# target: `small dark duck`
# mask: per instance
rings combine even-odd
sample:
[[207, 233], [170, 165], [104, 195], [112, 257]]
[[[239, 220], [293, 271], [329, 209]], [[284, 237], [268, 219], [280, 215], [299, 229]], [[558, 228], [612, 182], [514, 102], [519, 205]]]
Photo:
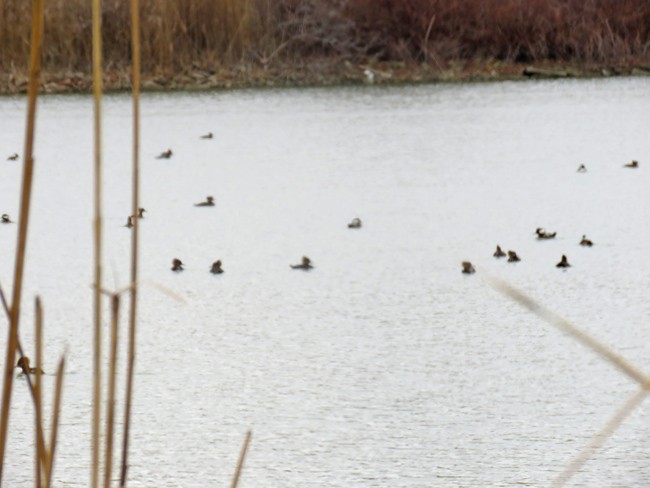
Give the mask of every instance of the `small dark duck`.
[[350, 228], [357, 229], [362, 227], [362, 222], [359, 218], [355, 218], [348, 224], [348, 228]]
[[496, 246], [496, 250], [493, 254], [494, 257], [498, 258], [505, 257], [506, 255], [506, 253], [502, 251], [502, 250], [499, 245]]
[[566, 255], [562, 255], [561, 260], [560, 262], [556, 264], [556, 267], [561, 268], [567, 268], [571, 266], [568, 261]]
[[508, 262], [518, 262], [522, 259], [520, 259], [515, 251], [509, 250], [507, 254], [508, 254]]
[[308, 257], [304, 256], [302, 258], [301, 264], [291, 265], [289, 266], [293, 269], [309, 270], [313, 268], [311, 261]]
[[16, 368], [21, 368], [23, 374], [27, 375], [28, 374], [35, 374], [39, 373], [41, 374], [45, 374], [42, 369], [38, 368], [34, 368], [30, 367], [30, 359], [26, 356], [22, 356], [17, 360]]
[[586, 235], [583, 235], [581, 240], [580, 243], [581, 246], [585, 246], [589, 247], [593, 246], [593, 242], [589, 239], [586, 238]]
[[124, 227], [131, 228], [134, 226], [133, 220], [133, 216], [128, 216], [127, 218], [127, 222], [124, 226]]
[[184, 270], [182, 261], [180, 259], [174, 258], [172, 262], [172, 266], [171, 270], [177, 272], [182, 271]]
[[580, 164], [580, 165], [577, 170], [577, 172], [582, 173], [588, 172], [587, 171], [586, 166], [584, 164]]
[[2, 215], [0, 218], [0, 222], [4, 224], [13, 223], [13, 222], [8, 214], [2, 214]]
[[475, 269], [470, 261], [463, 261], [462, 264], [462, 273], [465, 274], [471, 274], [475, 273]]
[[143, 217], [144, 219], [144, 214], [146, 211], [147, 210], [143, 208], [139, 208], [138, 211], [138, 218], [142, 219]]
[[168, 150], [161, 153], [155, 158], [157, 159], [170, 159], [173, 153], [171, 149], [168, 149]]
[[193, 205], [196, 207], [200, 207], [213, 206], [215, 205], [214, 200], [215, 199], [211, 196], [207, 196], [205, 202], [201, 202]]
[[624, 167], [631, 168], [638, 168], [639, 166], [639, 165], [638, 161], [634, 160], [629, 163], [624, 165]]
[[18, 160], [19, 156], [17, 153], [15, 153], [13, 154], [6, 159], [9, 161], [13, 161]]
[[538, 228], [536, 229], [537, 239], [552, 239], [556, 237], [556, 232], [551, 233], [547, 233], [544, 228]]
[[212, 139], [213, 137], [213, 133], [211, 132], [208, 133], [201, 136], [201, 139]]
[[220, 274], [224, 272], [222, 268], [221, 269], [222, 264], [221, 260], [216, 260], [212, 265], [210, 272], [213, 274]]

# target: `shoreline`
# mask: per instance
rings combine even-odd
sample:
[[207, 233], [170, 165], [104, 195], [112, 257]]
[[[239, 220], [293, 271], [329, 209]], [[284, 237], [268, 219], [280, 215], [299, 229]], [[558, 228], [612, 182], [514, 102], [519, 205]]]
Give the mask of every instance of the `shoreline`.
[[[497, 62], [467, 62], [449, 63], [449, 67], [442, 69], [435, 68], [427, 64], [413, 65], [397, 62], [354, 64], [347, 61], [335, 63], [330, 61], [309, 64], [299, 67], [286, 65], [267, 68], [257, 65], [240, 65], [226, 68], [210, 69], [195, 68], [178, 73], [143, 74], [141, 88], [143, 92], [228, 90], [235, 89], [309, 87], [368, 85], [389, 85], [432, 83], [489, 82], [541, 79], [575, 78], [579, 79], [627, 76], [650, 76], [650, 65], [634, 64], [621, 67], [598, 65], [560, 65], [556, 63], [521, 64]], [[92, 73], [42, 69], [41, 94], [89, 94], [92, 90]], [[131, 91], [130, 69], [114, 69], [104, 71], [103, 88], [106, 93]], [[15, 72], [0, 77], [0, 96], [18, 95], [27, 93], [27, 73]]]

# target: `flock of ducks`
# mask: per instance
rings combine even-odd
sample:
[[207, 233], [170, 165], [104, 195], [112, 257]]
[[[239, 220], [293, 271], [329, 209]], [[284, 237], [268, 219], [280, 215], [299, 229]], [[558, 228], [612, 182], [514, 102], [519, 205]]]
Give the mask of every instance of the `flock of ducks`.
[[[519, 262], [521, 260], [515, 251], [510, 250], [505, 253], [498, 244], [493, 255], [496, 258], [508, 257], [507, 262]], [[536, 238], [539, 240], [555, 239], [557, 232], [548, 232], [543, 228], [539, 227], [535, 230]], [[472, 274], [476, 272], [476, 270], [470, 261], [463, 261], [461, 264], [462, 267], [461, 272], [464, 274]], [[571, 265], [568, 260], [567, 256], [563, 254], [560, 260], [556, 265], [557, 268], [569, 268]], [[585, 247], [592, 247], [594, 243], [583, 234], [581, 239], [578, 245]], [[639, 162], [635, 160], [622, 166], [626, 168], [639, 168]], [[577, 170], [580, 173], [584, 173], [588, 170], [584, 164], [580, 164]]]
[[[295, 269], [308, 271], [314, 268], [309, 257], [303, 256], [299, 264], [290, 264], [291, 269]], [[142, 219], [146, 210], [143, 208], [138, 208], [138, 215], [131, 215], [127, 217], [127, 223], [123, 226], [131, 229], [134, 225], [134, 220], [137, 218]], [[209, 271], [213, 274], [222, 274], [224, 271], [222, 267], [222, 262], [220, 259], [213, 262]], [[174, 272], [180, 272], [184, 271], [184, 264], [181, 259], [173, 258], [171, 270]], [[196, 207], [215, 207], [214, 196], [207, 196], [205, 201], [193, 204]], [[162, 152], [156, 156], [156, 159], [171, 159], [173, 152], [171, 148]], [[347, 226], [352, 229], [358, 229], [362, 227], [362, 222], [360, 218], [354, 218]], [[214, 135], [211, 131], [199, 137], [202, 139], [213, 139]], [[10, 218], [6, 214], [2, 216], [3, 222], [6, 215], [8, 223]]]

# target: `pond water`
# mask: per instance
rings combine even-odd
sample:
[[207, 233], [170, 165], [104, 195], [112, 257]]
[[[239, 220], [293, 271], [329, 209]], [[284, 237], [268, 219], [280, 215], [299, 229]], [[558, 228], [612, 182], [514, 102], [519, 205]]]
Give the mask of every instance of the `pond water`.
[[[650, 238], [650, 80], [628, 79], [162, 94], [146, 94], [142, 100], [142, 158], [141, 291], [129, 487], [228, 487], [246, 430], [253, 432], [240, 487], [500, 487], [548, 485], [639, 386], [604, 361], [493, 288], [484, 276], [498, 276], [583, 328], [646, 371], [650, 371], [648, 242]], [[47, 96], [39, 101], [36, 146], [36, 168], [20, 340], [33, 357], [33, 298], [41, 295], [45, 309], [46, 404], [51, 405], [58, 356], [67, 354], [63, 407], [54, 476], [57, 486], [89, 486], [92, 360], [92, 100], [85, 96]], [[131, 229], [123, 227], [130, 212], [131, 103], [127, 94], [104, 97], [105, 287], [115, 290], [128, 284]], [[636, 410], [568, 485], [578, 488], [650, 485], [649, 402]], [[24, 378], [16, 378], [4, 475], [6, 487], [33, 487], [33, 414]], [[25, 98], [0, 98], [0, 211], [17, 220], [21, 166], [4, 158], [23, 149]], [[0, 225], [0, 284], [11, 291], [17, 225]], [[515, 264], [491, 257], [496, 245], [515, 250], [523, 260]], [[315, 266], [310, 272], [290, 269], [306, 254]], [[558, 232], [554, 240], [536, 241], [536, 227]], [[470, 276], [460, 273], [462, 260], [471, 260], [478, 272]], [[224, 274], [212, 275], [208, 270], [215, 259], [222, 259]], [[169, 271], [173, 257], [186, 263], [182, 274]], [[120, 373], [118, 418], [121, 425], [124, 373]], [[121, 339], [126, 338], [128, 300], [124, 300]], [[564, 253], [573, 266], [565, 271], [554, 267]], [[193, 207], [208, 195], [215, 196], [215, 207]], [[578, 245], [583, 233], [596, 243], [590, 249]], [[363, 220], [362, 229], [346, 228], [355, 216]], [[170, 147], [174, 155], [168, 160], [154, 158]], [[126, 346], [121, 340], [120, 365], [124, 370]], [[639, 169], [622, 168], [636, 158]]]

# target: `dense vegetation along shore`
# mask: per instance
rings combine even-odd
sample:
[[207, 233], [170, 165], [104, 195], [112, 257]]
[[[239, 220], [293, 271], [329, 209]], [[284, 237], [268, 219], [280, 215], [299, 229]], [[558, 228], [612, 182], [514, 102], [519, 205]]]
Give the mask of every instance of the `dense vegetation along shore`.
[[[540, 76], [583, 76], [644, 75], [650, 73], [650, 3], [644, 0], [454, 0], [226, 0], [142, 0], [141, 9], [142, 76], [144, 89], [171, 89], [264, 86], [319, 85], [368, 82], [379, 83], [513, 79]], [[47, 2], [43, 56], [43, 89], [47, 92], [89, 91], [91, 83], [90, 8], [86, 0], [52, 0]], [[0, 93], [25, 92], [31, 15], [29, 3], [18, 0], [0, 0]], [[102, 9], [104, 82], [107, 90], [129, 89], [131, 60], [128, 3], [104, 0]]]

